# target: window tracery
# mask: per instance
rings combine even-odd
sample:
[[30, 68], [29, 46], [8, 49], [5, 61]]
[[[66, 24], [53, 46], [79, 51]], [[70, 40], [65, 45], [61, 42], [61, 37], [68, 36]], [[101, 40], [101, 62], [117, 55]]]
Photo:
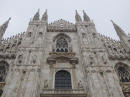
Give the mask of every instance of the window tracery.
[[58, 52], [72, 52], [72, 49], [70, 41], [71, 43], [71, 41], [69, 37], [67, 35], [63, 34], [58, 34], [60, 35], [57, 35], [54, 39], [55, 46], [53, 47], [53, 51]]
[[56, 42], [56, 52], [68, 52], [68, 45], [67, 41], [64, 37], [60, 37]]
[[120, 84], [122, 88], [123, 93], [125, 97], [130, 97], [130, 91], [129, 93], [130, 86], [129, 88], [130, 84], [130, 67], [129, 67], [126, 65], [122, 63], [118, 63], [116, 66], [116, 71], [118, 75], [119, 79], [121, 83]]
[[123, 67], [119, 67], [118, 70], [119, 77], [121, 82], [130, 82], [130, 75], [129, 71], [128, 71]]
[[119, 65], [116, 70], [120, 80], [120, 82], [130, 82], [130, 68], [127, 66], [123, 65]]

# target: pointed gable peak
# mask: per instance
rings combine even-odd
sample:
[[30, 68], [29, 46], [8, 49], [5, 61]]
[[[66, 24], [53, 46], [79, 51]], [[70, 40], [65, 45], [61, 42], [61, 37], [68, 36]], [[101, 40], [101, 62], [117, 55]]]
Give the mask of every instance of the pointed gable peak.
[[89, 17], [83, 9], [83, 13], [84, 21], [86, 21], [86, 22], [90, 21], [90, 18]]
[[48, 19], [47, 8], [44, 14], [43, 13], [42, 19], [43, 21], [47, 21]]
[[38, 10], [34, 16], [33, 19], [33, 21], [38, 20], [39, 20], [39, 15], [40, 17], [39, 12], [39, 8]]

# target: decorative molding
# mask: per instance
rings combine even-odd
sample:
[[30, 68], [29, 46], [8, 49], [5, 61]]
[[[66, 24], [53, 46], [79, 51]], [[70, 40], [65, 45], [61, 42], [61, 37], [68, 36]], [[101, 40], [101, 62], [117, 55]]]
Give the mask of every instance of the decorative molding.
[[48, 24], [47, 31], [50, 32], [76, 32], [77, 30], [75, 25], [69, 22], [62, 19], [61, 19], [57, 21], [52, 22], [54, 23]]
[[55, 64], [57, 60], [58, 61], [65, 62], [70, 62], [68, 63], [75, 65], [73, 64], [78, 64], [78, 59], [79, 58], [75, 57], [75, 53], [71, 53], [61, 52], [55, 52], [53, 53], [53, 52], [48, 54], [51, 56], [47, 58], [47, 63], [51, 65], [51, 64]]

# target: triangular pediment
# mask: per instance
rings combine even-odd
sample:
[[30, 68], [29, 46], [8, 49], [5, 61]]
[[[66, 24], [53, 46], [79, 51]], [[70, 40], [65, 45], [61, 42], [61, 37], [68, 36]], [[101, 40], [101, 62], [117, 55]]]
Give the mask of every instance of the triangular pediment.
[[66, 32], [75, 32], [76, 30], [76, 26], [74, 24], [62, 19], [55, 21], [52, 23], [48, 24], [48, 31], [51, 32], [55, 32], [59, 31]]

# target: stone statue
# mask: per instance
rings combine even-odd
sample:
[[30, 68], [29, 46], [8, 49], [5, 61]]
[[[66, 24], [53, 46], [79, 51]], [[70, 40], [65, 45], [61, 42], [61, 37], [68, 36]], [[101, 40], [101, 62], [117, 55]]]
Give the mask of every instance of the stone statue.
[[81, 80], [78, 82], [78, 89], [83, 89], [83, 86]]
[[32, 61], [31, 62], [32, 64], [36, 64], [37, 56], [35, 55], [33, 56], [32, 57]]
[[91, 55], [89, 55], [90, 61], [90, 65], [91, 65], [95, 63], [94, 57]]
[[44, 83], [44, 88], [48, 88], [48, 80], [45, 80]]
[[104, 64], [108, 63], [107, 62], [107, 60], [103, 54], [102, 59]]

